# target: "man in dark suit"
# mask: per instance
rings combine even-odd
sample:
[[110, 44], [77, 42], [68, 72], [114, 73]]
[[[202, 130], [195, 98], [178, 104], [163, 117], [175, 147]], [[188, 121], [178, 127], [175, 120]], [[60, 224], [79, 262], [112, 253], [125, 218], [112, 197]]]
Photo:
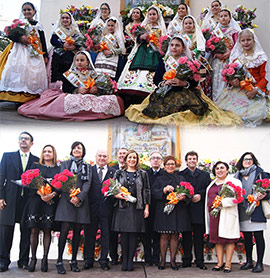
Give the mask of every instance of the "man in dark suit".
[[[0, 272], [3, 272], [7, 270], [10, 263], [10, 252], [12, 245], [15, 223], [20, 223], [20, 222], [24, 207], [26, 203], [28, 195], [28, 189], [20, 187], [10, 180], [21, 180], [21, 175], [24, 171], [29, 169], [34, 162], [38, 162], [39, 158], [30, 154], [30, 149], [33, 144], [33, 136], [27, 132], [22, 132], [19, 137], [19, 150], [16, 152], [12, 152], [4, 153], [2, 159], [0, 167]], [[20, 241], [20, 248], [18, 264], [18, 268], [28, 268], [30, 240], [30, 230], [21, 226], [20, 227], [21, 236]]]
[[100, 265], [103, 270], [109, 270], [108, 261], [108, 257], [110, 246], [110, 234], [113, 209], [114, 198], [110, 197], [105, 200], [101, 192], [102, 187], [102, 183], [106, 180], [113, 177], [116, 170], [111, 167], [107, 167], [108, 160], [108, 156], [107, 151], [102, 150], [98, 150], [96, 154], [96, 165], [92, 166], [92, 175], [91, 186], [88, 194], [89, 198], [89, 203], [91, 219], [91, 224], [85, 226], [84, 261], [85, 259], [84, 269], [88, 269], [93, 267], [94, 259], [96, 236], [97, 231], [99, 226], [101, 233], [101, 253], [99, 261]]
[[185, 155], [185, 159], [187, 166], [187, 168], [179, 172], [194, 188], [194, 194], [191, 205], [189, 206], [189, 210], [191, 222], [192, 226], [192, 231], [186, 232], [183, 235], [183, 244], [184, 250], [188, 250], [184, 255], [182, 267], [190, 267], [192, 259], [192, 233], [193, 230], [194, 236], [194, 242], [195, 262], [196, 266], [203, 270], [207, 269], [204, 263], [204, 255], [203, 251], [204, 245], [203, 240], [203, 236], [205, 232], [205, 220], [204, 216], [205, 206], [205, 195], [207, 186], [210, 184], [211, 180], [209, 173], [208, 173], [197, 168], [198, 159], [198, 155], [195, 151], [190, 151]]
[[124, 158], [128, 151], [126, 148], [122, 147], [118, 150], [117, 155], [117, 157], [118, 163], [113, 166], [112, 167], [117, 170], [118, 170], [122, 168], [124, 164]]
[[[159, 242], [160, 238], [158, 233], [153, 231], [154, 220], [155, 214], [155, 199], [151, 197], [151, 202], [149, 216], [145, 221], [146, 225], [146, 232], [142, 236], [142, 241], [144, 248], [145, 263], [148, 265], [158, 265], [159, 261], [159, 251], [160, 253]], [[153, 152], [150, 157], [151, 168], [147, 170], [151, 191], [153, 186], [153, 185], [157, 178], [161, 176], [164, 171], [161, 167], [163, 161], [162, 156], [159, 152]]]

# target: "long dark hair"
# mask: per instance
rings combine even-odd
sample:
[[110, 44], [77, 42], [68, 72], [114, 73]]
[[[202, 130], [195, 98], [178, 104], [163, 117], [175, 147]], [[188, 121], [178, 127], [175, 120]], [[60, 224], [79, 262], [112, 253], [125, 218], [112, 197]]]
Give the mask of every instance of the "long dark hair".
[[253, 160], [253, 165], [254, 163], [257, 167], [258, 166], [260, 165], [257, 159], [253, 153], [251, 152], [245, 152], [240, 158], [236, 165], [236, 168], [239, 170], [243, 169], [243, 162], [244, 158], [246, 155], [250, 155], [251, 156]]

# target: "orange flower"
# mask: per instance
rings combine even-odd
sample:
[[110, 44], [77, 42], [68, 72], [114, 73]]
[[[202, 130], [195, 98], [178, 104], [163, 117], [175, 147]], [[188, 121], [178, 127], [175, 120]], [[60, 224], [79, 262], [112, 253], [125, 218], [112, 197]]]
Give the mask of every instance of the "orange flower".
[[75, 188], [71, 190], [70, 195], [71, 198], [76, 196], [77, 195], [81, 192], [80, 188], [75, 189]]
[[31, 31], [33, 32], [28, 36], [28, 41], [29, 43], [33, 48], [36, 52], [42, 55], [46, 52], [41, 51], [42, 47], [39, 39], [35, 31]]
[[153, 43], [156, 47], [157, 46], [159, 45], [159, 41], [157, 37], [156, 38], [155, 34], [151, 33], [150, 35], [149, 33], [149, 43]]
[[95, 84], [95, 80], [92, 78], [90, 78], [84, 82], [85, 88], [87, 89], [91, 89]]
[[72, 253], [72, 247], [69, 243], [68, 245], [68, 252], [67, 250], [68, 255], [71, 255]]
[[101, 40], [100, 47], [100, 51], [99, 49], [100, 52], [104, 50], [109, 50], [109, 48], [106, 42], [102, 41]]
[[176, 71], [173, 69], [171, 70], [167, 72], [166, 71], [163, 77], [163, 80], [170, 80], [174, 78], [175, 78], [176, 74]]
[[100, 254], [101, 248], [101, 246], [97, 246], [96, 248], [95, 246], [94, 258], [97, 259], [99, 254]]
[[73, 37], [68, 36], [68, 38], [67, 36], [65, 40], [67, 44], [74, 44], [75, 42], [76, 41], [71, 38]]
[[177, 198], [176, 192], [172, 192], [169, 194], [168, 195], [166, 199], [169, 200], [168, 204], [172, 204], [176, 205], [179, 201]]
[[46, 196], [45, 195], [51, 194], [50, 193], [52, 192], [51, 187], [50, 185], [46, 184], [46, 186], [42, 185], [37, 192], [38, 194]]
[[246, 77], [244, 81], [243, 79], [240, 83], [241, 90], [244, 90], [249, 91], [253, 90], [254, 86], [254, 82], [253, 82], [252, 78], [248, 78]]
[[255, 200], [255, 197], [254, 196], [250, 194], [249, 196], [248, 194], [248, 201], [249, 203], [253, 203], [253, 202], [257, 201], [256, 206], [259, 206], [260, 202], [260, 201]]
[[126, 195], [131, 195], [131, 194], [128, 190], [128, 189], [122, 186], [121, 186], [120, 190], [122, 190], [120, 191]]
[[217, 195], [214, 200], [212, 206], [212, 208], [217, 208], [221, 205], [221, 201], [225, 198]]

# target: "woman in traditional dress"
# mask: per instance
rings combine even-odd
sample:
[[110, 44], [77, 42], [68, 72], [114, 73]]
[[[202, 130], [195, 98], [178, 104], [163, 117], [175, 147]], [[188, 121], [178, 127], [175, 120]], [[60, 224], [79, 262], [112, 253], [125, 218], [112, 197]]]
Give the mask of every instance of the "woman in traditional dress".
[[108, 74], [112, 78], [118, 80], [120, 73], [118, 67], [121, 67], [123, 70], [123, 61], [120, 55], [125, 53], [125, 48], [124, 41], [125, 41], [122, 29], [122, 27], [116, 17], [110, 17], [107, 21], [104, 29], [103, 30], [103, 37], [101, 40], [101, 46], [104, 42], [107, 46], [99, 52], [96, 58], [95, 62], [95, 66], [97, 73], [104, 73]]
[[147, 33], [141, 35], [137, 38], [137, 42], [128, 58], [128, 60], [118, 82], [119, 93], [124, 100], [126, 109], [131, 104], [136, 103], [140, 103], [148, 94], [152, 92], [155, 87], [153, 80], [154, 73], [158, 64], [159, 54], [158, 49], [158, 45], [149, 42], [149, 36], [159, 39], [161, 35], [166, 35], [166, 26], [160, 10], [155, 6], [151, 6], [147, 11], [146, 17], [141, 25], [146, 29]]
[[145, 223], [144, 218], [149, 217], [150, 191], [150, 187], [147, 173], [144, 171], [139, 169], [139, 154], [130, 149], [125, 156], [124, 161], [124, 168], [120, 170], [116, 171], [114, 178], [131, 193], [131, 195], [138, 200], [134, 203], [128, 202], [121, 193], [113, 196], [118, 199], [117, 204], [114, 211], [112, 223], [112, 230], [121, 233], [122, 263], [122, 271], [133, 271], [133, 259], [137, 246], [137, 239], [138, 233], [145, 233]]
[[[177, 174], [176, 167], [176, 159], [172, 156], [168, 156], [164, 158], [164, 172], [156, 181], [153, 186], [152, 195], [156, 202], [156, 207], [154, 223], [154, 231], [160, 233], [160, 250], [161, 260], [158, 269], [161, 270], [165, 269], [166, 259], [166, 255], [169, 243], [170, 241], [170, 265], [173, 270], [178, 270], [178, 267], [176, 263], [176, 255], [178, 247], [179, 241], [179, 234], [180, 232], [184, 234], [188, 231], [191, 231], [191, 225], [189, 217], [188, 209], [187, 205], [191, 202], [191, 199], [186, 198], [185, 195], [179, 194], [177, 197], [179, 201], [175, 206], [171, 213], [169, 214], [164, 213], [164, 208], [168, 200], [166, 199], [170, 192], [174, 192], [176, 187], [182, 182], [185, 181], [184, 177]], [[184, 252], [186, 251], [184, 247]]]
[[[265, 242], [263, 234], [263, 231], [266, 230], [267, 219], [265, 217], [262, 207], [262, 200], [269, 200], [269, 193], [255, 193], [253, 187], [256, 181], [264, 179], [269, 179], [270, 177], [269, 173], [264, 172], [255, 156], [252, 152], [245, 152], [241, 157], [238, 162], [236, 166], [238, 171], [234, 177], [241, 181], [246, 192], [243, 203], [239, 204], [240, 216], [240, 229], [243, 233], [244, 237], [244, 243], [246, 254], [246, 263], [240, 267], [241, 270], [245, 270], [252, 269], [252, 273], [261, 273], [264, 269], [263, 264], [263, 260], [265, 249]], [[255, 207], [254, 211], [248, 214], [246, 212], [249, 206], [248, 201], [248, 195], [251, 194], [256, 195], [256, 199], [259, 201], [259, 205]], [[257, 257], [257, 262], [254, 268], [252, 256], [253, 251], [253, 236], [254, 236], [256, 245]]]
[[243, 66], [247, 78], [253, 79], [254, 83], [250, 89], [240, 88], [240, 80], [236, 78], [229, 82], [228, 85], [218, 97], [216, 101], [217, 105], [224, 110], [232, 112], [241, 117], [245, 125], [250, 127], [254, 127], [261, 124], [263, 119], [270, 115], [267, 115], [267, 99], [270, 88], [270, 67], [268, 59], [259, 42], [257, 37], [252, 29], [245, 29], [240, 32], [238, 40], [231, 53], [230, 58], [230, 63], [237, 62], [241, 68]]
[[175, 77], [169, 80], [163, 80], [164, 76], [168, 75], [169, 72], [177, 69], [179, 59], [187, 61], [191, 58], [190, 50], [185, 45], [185, 40], [180, 37], [175, 37], [170, 41], [169, 48], [164, 59], [161, 60], [155, 73], [154, 82], [159, 88], [143, 101], [143, 103], [139, 105], [131, 105], [126, 111], [125, 116], [131, 121], [142, 123], [147, 123], [166, 124], [173, 123], [177, 124], [214, 125], [241, 125], [242, 123], [241, 119], [231, 113], [224, 112], [220, 109], [196, 87], [198, 83], [194, 79], [190, 80], [181, 80]]
[[99, 26], [103, 28], [101, 29], [105, 28], [106, 24], [106, 21], [109, 19], [111, 11], [110, 7], [108, 3], [102, 3], [100, 6], [100, 8], [95, 18], [91, 23], [90, 28], [94, 27], [95, 26]]
[[191, 14], [190, 9], [188, 5], [184, 3], [181, 3], [178, 7], [178, 8], [177, 12], [175, 16], [169, 24], [167, 31], [168, 36], [173, 37], [173, 36], [181, 34], [182, 26], [182, 21], [184, 17]]
[[[52, 188], [51, 190], [44, 194], [41, 192], [31, 189], [30, 194], [23, 213], [22, 220], [22, 224], [31, 230], [30, 243], [32, 257], [28, 269], [29, 272], [34, 272], [37, 260], [36, 255], [38, 245], [39, 241], [39, 234], [40, 230], [43, 230], [43, 247], [44, 249], [43, 258], [41, 262], [41, 272], [47, 272], [48, 268], [48, 256], [51, 240], [51, 231], [57, 228], [54, 222], [54, 219], [57, 202], [57, 191]], [[60, 167], [56, 165], [57, 161], [56, 150], [52, 145], [45, 145], [42, 150], [41, 154], [40, 161], [31, 166], [31, 169], [39, 169], [42, 177], [50, 182], [53, 177], [60, 171]]]
[[[27, 103], [23, 105], [18, 109], [18, 113], [24, 116], [37, 119], [47, 119], [71, 121], [81, 121], [110, 118], [121, 115], [124, 111], [124, 108], [122, 99], [114, 94], [114, 87], [117, 85], [106, 75], [101, 76], [97, 74], [91, 60], [90, 54], [86, 51], [78, 51], [75, 56], [69, 72], [68, 70], [64, 75], [67, 80], [63, 85], [64, 93], [60, 88], [50, 89], [46, 90], [39, 99]], [[101, 91], [104, 95], [100, 95]]]
[[213, 70], [212, 73], [212, 98], [214, 102], [215, 102], [221, 93], [224, 89], [226, 84], [222, 79], [222, 75], [221, 73], [224, 67], [229, 61], [230, 54], [232, 49], [236, 42], [238, 37], [238, 34], [241, 30], [239, 26], [232, 16], [230, 11], [226, 9], [222, 9], [219, 14], [219, 22], [217, 27], [212, 31], [220, 37], [224, 38], [226, 47], [227, 48], [225, 53], [218, 53], [214, 55], [210, 61]]
[[[240, 236], [239, 218], [238, 213], [238, 207], [236, 202], [234, 204], [235, 198], [229, 197], [224, 197], [221, 201], [221, 209], [217, 216], [210, 215], [213, 208], [213, 203], [217, 195], [219, 195], [221, 189], [223, 185], [230, 181], [236, 186], [242, 187], [241, 182], [234, 178], [228, 176], [229, 166], [226, 162], [218, 161], [213, 168], [213, 173], [216, 177], [210, 184], [207, 188], [206, 192], [205, 209], [205, 214], [206, 232], [209, 236], [209, 242], [214, 243], [218, 260], [217, 265], [212, 268], [212, 271], [219, 271], [223, 269], [223, 272], [227, 273], [231, 272], [231, 260], [234, 252], [235, 244], [238, 240]], [[224, 253], [225, 253], [226, 259], [225, 264], [223, 263], [224, 257]], [[226, 253], [224, 251], [225, 248]]]
[[70, 159], [65, 161], [61, 165], [61, 171], [67, 169], [76, 175], [76, 179], [77, 179], [75, 188], [81, 190], [76, 196], [70, 197], [70, 192], [61, 192], [61, 196], [56, 210], [55, 221], [61, 222], [61, 228], [58, 246], [58, 257], [56, 267], [59, 274], [65, 274], [66, 272], [63, 263], [63, 254], [65, 247], [68, 233], [71, 227], [73, 228], [72, 247], [72, 258], [70, 264], [71, 270], [75, 272], [81, 272], [77, 264], [77, 256], [80, 240], [80, 232], [83, 224], [90, 224], [90, 218], [88, 198], [88, 192], [90, 188], [92, 175], [91, 166], [84, 161], [84, 157], [86, 152], [85, 146], [80, 142], [77, 141], [72, 144], [71, 148]]
[[24, 35], [20, 32], [13, 33], [11, 38], [13, 42], [9, 44], [0, 56], [0, 100], [15, 102], [20, 104], [36, 98], [45, 90], [48, 86], [45, 64], [48, 60], [47, 50], [46, 46], [45, 37], [42, 25], [36, 20], [37, 16], [37, 11], [33, 4], [29, 2], [25, 2], [22, 6], [22, 19], [19, 19], [25, 24], [19, 28], [25, 29], [25, 33]]
[[59, 80], [60, 81], [65, 82], [65, 78], [62, 74], [69, 69], [73, 61], [74, 56], [76, 51], [78, 51], [82, 46], [82, 41], [83, 37], [79, 30], [79, 28], [72, 15], [68, 12], [64, 12], [60, 14], [58, 22], [54, 26], [53, 33], [51, 39], [51, 43], [54, 47], [52, 59], [51, 70], [51, 82], [55, 82]]

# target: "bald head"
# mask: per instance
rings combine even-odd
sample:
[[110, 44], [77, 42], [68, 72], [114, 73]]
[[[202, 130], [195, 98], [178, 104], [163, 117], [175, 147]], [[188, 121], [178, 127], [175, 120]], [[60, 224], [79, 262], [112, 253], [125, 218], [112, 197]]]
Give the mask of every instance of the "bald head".
[[101, 150], [97, 150], [96, 155], [96, 164], [100, 167], [105, 167], [103, 166], [107, 165], [108, 161], [108, 152], [105, 150], [99, 149]]

